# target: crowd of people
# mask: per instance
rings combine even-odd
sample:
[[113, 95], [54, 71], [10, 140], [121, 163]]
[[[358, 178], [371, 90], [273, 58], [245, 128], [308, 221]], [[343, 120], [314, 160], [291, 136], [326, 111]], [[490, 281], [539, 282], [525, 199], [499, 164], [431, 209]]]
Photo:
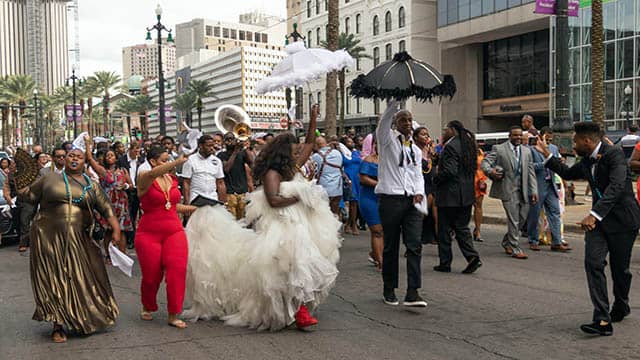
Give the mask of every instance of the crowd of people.
[[[305, 138], [299, 139], [289, 132], [244, 139], [233, 133], [203, 134], [194, 149], [167, 136], [141, 142], [113, 143], [83, 137], [84, 148], [68, 141], [52, 151], [50, 157], [40, 151], [34, 155], [41, 167], [38, 180], [27, 188], [16, 189], [11, 161], [0, 161], [5, 200], [17, 206], [20, 224], [20, 252], [30, 247], [31, 276], [36, 305], [33, 319], [53, 323], [52, 340], [66, 342], [67, 331], [89, 334], [114, 324], [119, 311], [106, 273], [111, 243], [124, 253], [134, 248], [142, 272], [140, 319], [151, 322], [158, 308], [157, 295], [162, 279], [166, 280], [168, 324], [177, 328], [187, 328], [186, 320], [219, 318], [229, 325], [276, 331], [294, 323], [302, 330], [318, 324], [312, 313], [328, 295], [338, 276], [339, 249], [343, 239], [368, 228], [371, 244], [367, 259], [382, 275], [382, 300], [392, 307], [400, 304], [395, 292], [399, 286], [399, 261], [406, 257], [407, 285], [403, 306], [427, 307], [419, 292], [422, 285], [422, 248], [429, 244], [437, 245], [439, 261], [433, 271], [452, 272], [452, 242], [456, 241], [466, 262], [463, 274], [474, 274], [483, 264], [474, 242], [481, 242], [482, 206], [485, 195], [501, 199], [509, 225], [501, 242], [506, 254], [516, 259], [528, 259], [519, 241], [524, 233], [531, 251], [541, 251], [540, 241], [550, 235], [552, 252], [566, 252], [572, 250], [562, 237], [563, 179], [588, 179], [594, 192], [594, 210], [581, 223], [587, 234], [586, 272], [594, 308], [594, 323], [583, 326], [585, 332], [611, 335], [611, 322], [619, 321], [631, 312], [628, 304], [630, 252], [640, 221], [638, 202], [628, 202], [630, 187], [629, 167], [619, 164], [620, 149], [601, 142], [601, 132], [589, 124], [576, 124], [576, 152], [585, 159], [570, 168], [562, 163], [550, 128], [535, 129], [530, 115], [509, 130], [509, 140], [485, 154], [476, 144], [475, 136], [458, 121], [447, 122], [438, 141], [395, 101], [389, 101], [375, 132], [361, 136], [351, 131], [341, 137], [325, 137], [316, 130], [318, 108], [314, 105]], [[611, 252], [615, 302], [610, 313], [604, 273], [606, 251]], [[595, 170], [585, 171], [592, 162], [602, 164]], [[640, 164], [638, 154], [631, 166]], [[400, 252], [401, 240], [407, 251]]]

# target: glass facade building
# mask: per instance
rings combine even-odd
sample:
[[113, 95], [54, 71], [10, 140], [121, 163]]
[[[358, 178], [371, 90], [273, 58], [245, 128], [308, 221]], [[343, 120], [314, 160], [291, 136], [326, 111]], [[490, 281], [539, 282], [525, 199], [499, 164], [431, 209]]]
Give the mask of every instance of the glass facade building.
[[536, 1], [534, 0], [437, 0], [437, 10], [438, 8], [437, 21], [438, 27], [445, 26], [469, 20], [478, 17], [498, 12]]
[[[603, 2], [604, 52], [604, 67], [605, 125], [607, 130], [623, 130], [626, 126], [626, 117], [622, 115], [623, 111], [629, 111], [633, 122], [638, 124], [640, 117], [640, 0], [622, 0], [608, 1]], [[570, 84], [571, 114], [574, 121], [591, 121], [591, 7], [582, 7], [579, 12], [579, 17], [570, 17]], [[633, 89], [631, 106], [628, 110], [625, 101], [624, 89], [628, 85]]]

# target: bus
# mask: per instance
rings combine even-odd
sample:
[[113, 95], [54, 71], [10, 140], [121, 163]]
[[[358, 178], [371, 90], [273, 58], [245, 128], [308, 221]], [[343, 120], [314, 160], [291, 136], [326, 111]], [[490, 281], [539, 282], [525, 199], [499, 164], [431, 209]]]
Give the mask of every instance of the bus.
[[509, 132], [495, 132], [493, 133], [480, 133], [476, 134], [476, 140], [478, 147], [482, 149], [486, 153], [491, 151], [493, 146], [504, 142], [508, 140], [509, 136]]

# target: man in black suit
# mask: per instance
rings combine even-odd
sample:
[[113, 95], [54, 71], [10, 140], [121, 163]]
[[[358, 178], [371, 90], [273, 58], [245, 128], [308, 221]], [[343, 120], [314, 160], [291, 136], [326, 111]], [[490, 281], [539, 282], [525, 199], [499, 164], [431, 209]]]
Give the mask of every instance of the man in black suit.
[[133, 184], [133, 187], [127, 190], [129, 206], [129, 212], [134, 230], [126, 232], [126, 236], [128, 248], [132, 249], [134, 245], [135, 232], [140, 204], [137, 194], [136, 177], [140, 165], [144, 163], [144, 159], [140, 157], [140, 143], [133, 139], [129, 145], [129, 149], [126, 154], [125, 154], [118, 159], [118, 166], [128, 171]]
[[[557, 158], [553, 157], [544, 141], [538, 140], [536, 147], [545, 157], [546, 166], [566, 180], [588, 179], [593, 195], [592, 211], [579, 223], [585, 231], [585, 267], [590, 295], [594, 308], [593, 323], [582, 325], [581, 330], [589, 334], [612, 335], [613, 329], [611, 322], [619, 322], [630, 313], [629, 301], [628, 297], [632, 278], [629, 268], [632, 248], [640, 227], [640, 208], [632, 190], [631, 175], [622, 149], [609, 145], [602, 141], [603, 134], [598, 124], [591, 122], [580, 122], [575, 124], [574, 151], [583, 158], [580, 162], [569, 168]], [[613, 283], [614, 302], [610, 313], [605, 271], [607, 253], [608, 253]]]
[[477, 165], [475, 137], [458, 121], [450, 121], [443, 131], [444, 148], [440, 156], [434, 180], [436, 187], [435, 197], [438, 208], [438, 249], [440, 264], [434, 267], [434, 271], [445, 272], [450, 272], [452, 259], [451, 242], [452, 244], [451, 231], [453, 231], [461, 251], [468, 263], [463, 273], [470, 274], [476, 271], [482, 264], [478, 253], [475, 249], [469, 227], [472, 206], [475, 201], [475, 193], [474, 182]]

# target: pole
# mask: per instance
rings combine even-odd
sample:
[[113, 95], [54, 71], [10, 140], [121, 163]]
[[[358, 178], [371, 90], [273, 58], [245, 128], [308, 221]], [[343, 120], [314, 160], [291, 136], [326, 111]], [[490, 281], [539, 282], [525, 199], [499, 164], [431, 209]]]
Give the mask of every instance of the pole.
[[[302, 120], [302, 88], [294, 86], [295, 105], [295, 120]], [[288, 114], [291, 107], [292, 99], [292, 90], [288, 87], [285, 91], [286, 104], [287, 108], [287, 113], [288, 123], [287, 130], [290, 130], [292, 120]], [[294, 22], [292, 33], [286, 36], [286, 40], [285, 44], [288, 45], [289, 38], [292, 38], [294, 43], [300, 39], [304, 39], [306, 38], [297, 31], [298, 24]]]
[[572, 149], [572, 142], [570, 134], [573, 127], [573, 123], [570, 115], [569, 102], [569, 51], [568, 36], [569, 32], [568, 19], [568, 0], [558, 0], [556, 3], [556, 32], [555, 36], [556, 48], [556, 67], [555, 71], [556, 77], [555, 109], [554, 113], [553, 126], [554, 132], [558, 134], [558, 144], [561, 152], [570, 152]]
[[72, 78], [71, 76], [72, 82], [72, 111], [73, 127], [74, 139], [78, 136], [77, 131], [76, 109], [75, 107], [76, 103], [76, 80], [75, 69], [72, 69]]
[[35, 143], [38, 144], [43, 145], [41, 144], [40, 143], [40, 127], [38, 123], [38, 103], [37, 92], [34, 92], [34, 121], [36, 129], [37, 129], [34, 135], [35, 135]]
[[165, 104], [164, 83], [164, 79], [162, 67], [162, 53], [161, 49], [162, 43], [162, 36], [161, 32], [163, 27], [160, 21], [161, 15], [157, 15], [158, 22], [156, 26], [157, 30], [157, 41], [159, 81], [159, 127], [160, 135], [165, 136], [166, 134], [165, 111], [164, 112]]

